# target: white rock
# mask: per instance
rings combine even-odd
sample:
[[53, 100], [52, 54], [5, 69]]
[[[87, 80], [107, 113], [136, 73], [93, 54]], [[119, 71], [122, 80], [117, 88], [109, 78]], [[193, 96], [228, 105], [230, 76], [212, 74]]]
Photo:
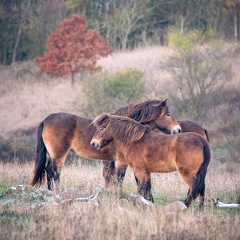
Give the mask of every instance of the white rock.
[[180, 201], [177, 201], [173, 202], [165, 206], [165, 208], [164, 208], [166, 212], [181, 212], [187, 209], [186, 205]]

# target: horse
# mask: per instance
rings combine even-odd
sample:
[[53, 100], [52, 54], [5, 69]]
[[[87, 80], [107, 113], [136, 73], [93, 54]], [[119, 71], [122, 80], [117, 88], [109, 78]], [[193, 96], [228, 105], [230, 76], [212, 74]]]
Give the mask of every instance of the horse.
[[[121, 186], [124, 179], [124, 178], [128, 165], [121, 165], [121, 169], [117, 169], [115, 165], [115, 161], [103, 161], [103, 166], [102, 173], [105, 183], [104, 182], [105, 188], [109, 188], [111, 186]], [[187, 120], [180, 120], [182, 121], [177, 121], [179, 124], [181, 128], [181, 132], [194, 132], [200, 135], [205, 138], [210, 142], [209, 137], [208, 131], [200, 126], [200, 125], [194, 122]], [[168, 134], [168, 132], [164, 131], [164, 129], [159, 130], [155, 128], [154, 130], [159, 133], [162, 134]], [[117, 113], [121, 113], [121, 110], [117, 110], [115, 114], [122, 115]], [[135, 119], [139, 119], [141, 116], [136, 117], [136, 115], [135, 114]]]
[[206, 139], [207, 139], [209, 143], [210, 142], [209, 135], [207, 129], [206, 129], [202, 127], [198, 124], [194, 122], [187, 120], [183, 120], [179, 121], [178, 119], [178, 122], [181, 128], [181, 132], [194, 132], [200, 135]]
[[[59, 190], [60, 184], [60, 174], [67, 155], [70, 150], [72, 150], [81, 157], [97, 160], [106, 160], [111, 161], [115, 159], [116, 151], [115, 147], [111, 142], [107, 146], [99, 151], [94, 150], [90, 146], [91, 139], [96, 130], [96, 128], [91, 124], [92, 120], [68, 113], [61, 112], [51, 114], [44, 119], [39, 125], [37, 135], [37, 145], [35, 163], [32, 180], [30, 181], [30, 185], [39, 187], [44, 183], [46, 174], [47, 176], [47, 185], [49, 190], [53, 190], [53, 182]], [[148, 124], [151, 129], [158, 128], [173, 134], [180, 132], [180, 127], [178, 123], [171, 114], [167, 105], [167, 100], [159, 100], [147, 100], [143, 102], [132, 104], [126, 107], [119, 109], [118, 114], [127, 115], [133, 117], [137, 116], [136, 113], [142, 113], [142, 117], [138, 121], [144, 124]], [[121, 167], [119, 164], [118, 171], [121, 176]]]
[[107, 146], [109, 142], [114, 143], [116, 150], [116, 162], [123, 162], [131, 167], [137, 180], [138, 189], [138, 193], [148, 200], [154, 202], [151, 190], [151, 173], [162, 172], [160, 173], [171, 172], [178, 170], [182, 178], [189, 187], [188, 195], [184, 203], [188, 208], [192, 201], [200, 195], [199, 210], [203, 210], [204, 206], [205, 184], [205, 179], [208, 167], [211, 157], [211, 153], [209, 144], [207, 140], [198, 134], [190, 132], [172, 135], [164, 134], [159, 134], [153, 131], [147, 126], [145, 126], [132, 119], [126, 117], [108, 114], [102, 114], [93, 119], [93, 124], [97, 129], [90, 143], [94, 149], [99, 150]]

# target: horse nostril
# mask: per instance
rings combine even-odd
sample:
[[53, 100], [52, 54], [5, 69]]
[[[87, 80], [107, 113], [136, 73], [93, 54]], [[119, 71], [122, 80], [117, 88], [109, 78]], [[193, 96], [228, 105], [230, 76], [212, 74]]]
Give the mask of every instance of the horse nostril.
[[176, 134], [181, 133], [181, 128], [179, 127], [175, 127], [172, 132], [172, 134]]
[[92, 148], [96, 149], [100, 149], [100, 145], [98, 143], [92, 142], [90, 144]]

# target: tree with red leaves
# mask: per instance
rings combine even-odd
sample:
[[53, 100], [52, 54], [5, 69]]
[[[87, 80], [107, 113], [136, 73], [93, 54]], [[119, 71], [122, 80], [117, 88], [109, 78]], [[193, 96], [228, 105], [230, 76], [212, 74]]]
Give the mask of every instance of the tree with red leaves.
[[79, 16], [75, 14], [71, 18], [63, 20], [60, 25], [56, 32], [49, 37], [46, 46], [47, 51], [41, 56], [35, 58], [35, 60], [41, 70], [41, 71], [57, 76], [61, 76], [71, 74], [72, 84], [74, 84], [74, 74], [82, 70], [86, 70], [95, 71], [102, 68], [97, 66], [97, 60], [101, 58], [101, 57], [105, 57], [112, 53], [111, 47], [98, 32], [96, 29], [92, 30], [88, 30], [87, 27], [88, 25], [85, 17]]

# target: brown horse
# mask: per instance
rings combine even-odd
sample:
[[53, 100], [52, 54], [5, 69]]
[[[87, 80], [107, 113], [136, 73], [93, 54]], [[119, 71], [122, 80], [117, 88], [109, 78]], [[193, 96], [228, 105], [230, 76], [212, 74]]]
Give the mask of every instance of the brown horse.
[[199, 125], [198, 124], [188, 120], [181, 120], [183, 121], [178, 121], [178, 122], [181, 127], [182, 132], [194, 132], [200, 135], [206, 139], [210, 142], [208, 132], [207, 130], [203, 128]]
[[174, 135], [160, 134], [150, 130], [150, 128], [139, 123], [132, 119], [125, 117], [107, 114], [103, 114], [95, 118], [93, 123], [97, 130], [91, 141], [91, 146], [95, 149], [99, 150], [108, 145], [108, 142], [113, 142], [116, 148], [116, 163], [128, 164], [132, 169], [137, 180], [138, 186], [138, 193], [148, 200], [153, 202], [153, 197], [151, 191], [151, 172], [170, 172], [178, 170], [182, 178], [189, 185], [189, 193], [184, 203], [188, 207], [193, 199], [195, 199], [200, 195], [199, 209], [202, 210], [204, 207], [205, 179], [211, 155], [209, 144], [207, 140], [198, 134], [192, 133], [182, 133]]
[[[125, 165], [122, 164], [120, 169], [117, 169], [115, 165], [115, 161], [103, 161], [103, 171], [102, 171], [105, 182], [105, 188], [107, 188], [111, 186], [121, 186], [122, 182], [123, 182], [124, 178], [128, 165], [123, 166]], [[178, 122], [181, 128], [181, 133], [188, 132], [194, 132], [200, 135], [205, 138], [209, 141], [209, 138], [208, 131], [196, 123], [193, 122], [188, 120], [183, 120]], [[158, 130], [160, 129], [153, 129], [157, 132], [163, 134], [168, 134], [168, 132], [164, 131], [164, 129]], [[141, 116], [142, 112], [139, 112], [138, 115], [135, 112], [135, 118], [132, 119], [139, 119], [143, 116]], [[121, 111], [119, 109], [116, 113], [116, 114], [120, 115]], [[124, 114], [124, 116], [128, 116], [126, 115]]]
[[[38, 138], [34, 171], [34, 175], [30, 184], [39, 186], [45, 181], [45, 174], [47, 174], [47, 183], [49, 191], [53, 189], [53, 180], [59, 188], [61, 169], [65, 161], [65, 159], [70, 149], [74, 150], [78, 155], [89, 159], [104, 160], [113, 161], [116, 155], [116, 150], [114, 145], [110, 143], [99, 151], [94, 150], [90, 146], [91, 139], [96, 130], [95, 126], [91, 124], [92, 120], [80, 117], [72, 114], [64, 113], [54, 113], [45, 118], [39, 125], [37, 138]], [[152, 128], [150, 129], [158, 128], [173, 134], [180, 132], [180, 127], [176, 120], [171, 115], [167, 104], [167, 100], [149, 100], [128, 106], [119, 110], [122, 114], [132, 115], [133, 118], [136, 112], [142, 112], [142, 118], [138, 120], [143, 124], [147, 124]], [[118, 169], [119, 174], [121, 174], [121, 167], [119, 164]]]

